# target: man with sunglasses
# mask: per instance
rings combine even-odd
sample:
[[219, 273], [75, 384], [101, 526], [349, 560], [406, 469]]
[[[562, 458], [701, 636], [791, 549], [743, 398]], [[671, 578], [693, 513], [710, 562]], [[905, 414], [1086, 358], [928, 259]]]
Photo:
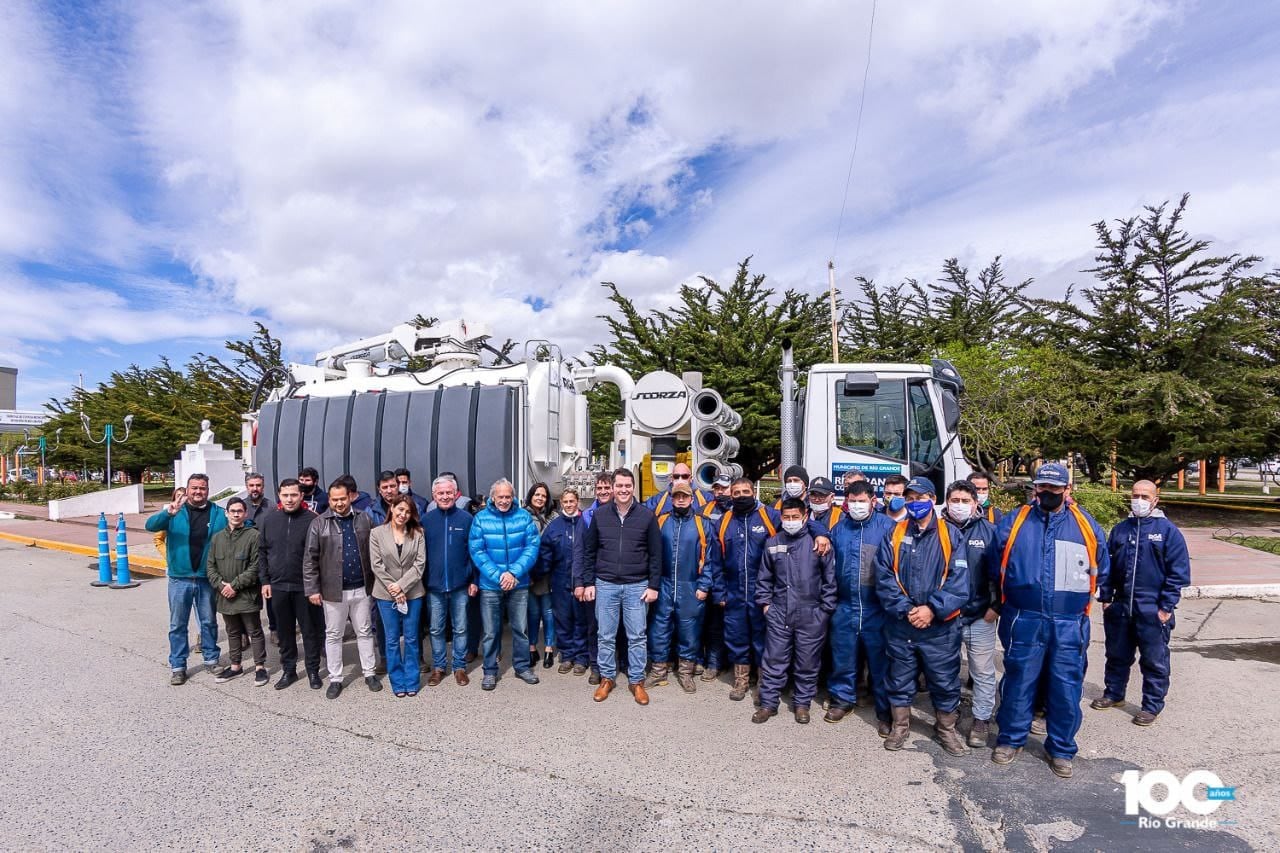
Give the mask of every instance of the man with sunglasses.
[[692, 488], [692, 472], [690, 467], [682, 462], [677, 462], [672, 471], [667, 489], [652, 496], [645, 501], [644, 505], [653, 512], [655, 517], [672, 512], [671, 498], [672, 490], [677, 484], [689, 485], [693, 495], [693, 505], [695, 515], [701, 513], [706, 504], [712, 500], [712, 496], [701, 490]]

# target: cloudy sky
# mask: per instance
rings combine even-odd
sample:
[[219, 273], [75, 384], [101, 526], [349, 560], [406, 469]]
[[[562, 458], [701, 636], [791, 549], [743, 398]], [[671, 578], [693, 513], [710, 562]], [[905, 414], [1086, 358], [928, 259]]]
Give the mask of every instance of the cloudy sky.
[[1093, 223], [1191, 192], [1190, 228], [1226, 247], [1280, 260], [1280, 6], [1268, 3], [920, 0], [878, 4], [860, 140], [840, 240], [836, 235], [867, 59], [870, 0], [823, 3], [494, 3], [476, 4], [318, 0], [191, 2], [5, 0], [0, 14], [0, 363], [20, 367], [19, 406], [27, 409], [134, 362], [178, 361], [266, 323], [296, 360], [422, 314], [488, 321], [498, 338], [550, 337], [572, 354], [601, 338], [602, 279], [655, 306], [692, 275], [726, 276], [745, 255], [780, 286], [822, 290], [833, 251], [842, 286], [861, 274], [887, 281], [935, 275], [945, 256], [980, 265], [1002, 253], [1012, 275], [1056, 294], [1090, 264]]

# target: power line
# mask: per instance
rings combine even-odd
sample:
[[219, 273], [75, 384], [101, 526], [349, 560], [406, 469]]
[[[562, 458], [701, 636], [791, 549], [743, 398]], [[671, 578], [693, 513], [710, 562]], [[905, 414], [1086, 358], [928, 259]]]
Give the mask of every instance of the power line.
[[833, 265], [840, 239], [851, 183], [852, 174], [858, 146], [871, 64], [871, 52], [876, 14], [876, 0], [872, 0], [870, 23], [868, 33], [866, 62], [853, 143], [846, 180], [844, 192], [831, 259]]

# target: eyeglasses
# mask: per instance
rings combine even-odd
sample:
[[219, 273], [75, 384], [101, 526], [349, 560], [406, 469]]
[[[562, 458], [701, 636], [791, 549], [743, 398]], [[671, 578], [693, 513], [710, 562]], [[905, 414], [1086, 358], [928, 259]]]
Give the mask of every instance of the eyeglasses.
[[671, 479], [676, 480], [687, 480], [691, 479], [691, 475], [689, 474], [682, 475], [678, 474], [671, 475]]

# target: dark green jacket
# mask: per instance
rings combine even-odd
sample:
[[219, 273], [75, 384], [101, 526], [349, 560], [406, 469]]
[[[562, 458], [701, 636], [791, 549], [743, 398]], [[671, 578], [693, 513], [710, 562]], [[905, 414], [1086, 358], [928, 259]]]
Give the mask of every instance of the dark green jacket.
[[[213, 589], [217, 612], [227, 614], [251, 613], [259, 611], [262, 606], [261, 590], [258, 566], [259, 530], [247, 524], [236, 530], [227, 527], [215, 533], [210, 542], [207, 569], [208, 579]], [[237, 594], [231, 599], [224, 598], [221, 591], [224, 583], [229, 583]]]

